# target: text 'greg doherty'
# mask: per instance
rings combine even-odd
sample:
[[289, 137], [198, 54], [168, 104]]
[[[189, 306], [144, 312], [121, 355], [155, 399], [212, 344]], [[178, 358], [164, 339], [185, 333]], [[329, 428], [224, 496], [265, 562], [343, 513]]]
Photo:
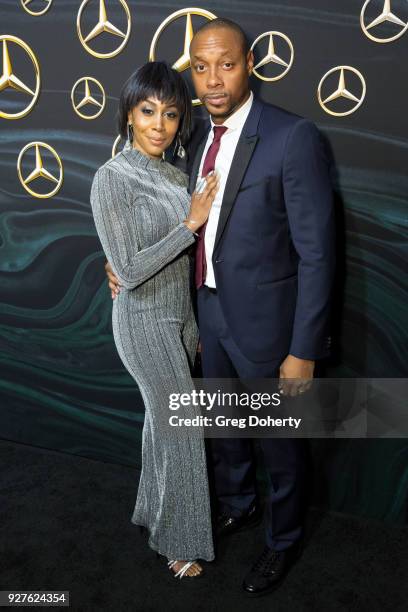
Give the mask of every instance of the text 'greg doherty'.
[[240, 393], [230, 392], [232, 393], [218, 391], [213, 393], [206, 392], [203, 390], [193, 390], [188, 393], [173, 393], [169, 395], [169, 406], [170, 410], [176, 410], [183, 406], [199, 406], [208, 410], [212, 410], [214, 405], [226, 407], [230, 407], [235, 406], [248, 407], [255, 410], [268, 406], [279, 406], [281, 402], [280, 393]]
[[269, 416], [262, 418], [255, 415], [249, 415], [248, 418], [230, 418], [220, 415], [214, 418], [200, 415], [192, 418], [183, 418], [173, 414], [169, 419], [169, 424], [174, 427], [220, 427], [225, 428], [236, 427], [243, 429], [253, 427], [271, 427], [280, 428], [291, 427], [298, 429], [302, 419], [298, 419], [290, 417], [286, 418], [273, 418]]

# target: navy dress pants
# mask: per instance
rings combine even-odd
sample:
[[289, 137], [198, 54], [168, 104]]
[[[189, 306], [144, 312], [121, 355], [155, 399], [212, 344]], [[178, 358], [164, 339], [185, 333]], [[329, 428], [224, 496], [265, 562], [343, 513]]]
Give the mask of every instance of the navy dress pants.
[[[269, 478], [269, 492], [266, 502], [265, 519], [266, 544], [274, 550], [281, 551], [292, 545], [300, 538], [302, 531], [306, 470], [306, 455], [305, 440], [285, 438], [259, 438], [265, 465]], [[248, 360], [242, 353], [232, 338], [220, 306], [218, 295], [204, 286], [198, 290], [198, 318], [200, 334], [202, 371], [205, 378], [240, 378], [244, 379], [278, 377], [280, 362], [255, 363]], [[208, 440], [209, 448], [208, 466], [215, 491], [218, 512], [234, 516], [238, 516], [247, 511], [250, 505], [257, 497], [254, 440], [249, 438], [243, 439], [232, 438], [226, 439], [217, 438]]]

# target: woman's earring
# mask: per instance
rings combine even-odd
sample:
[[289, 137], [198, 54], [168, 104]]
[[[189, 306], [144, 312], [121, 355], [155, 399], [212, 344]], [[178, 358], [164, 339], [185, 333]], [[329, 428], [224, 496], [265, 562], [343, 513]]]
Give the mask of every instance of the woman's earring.
[[128, 123], [128, 139], [131, 144], [133, 140], [133, 127], [131, 123]]
[[177, 140], [177, 142], [176, 147], [177, 145], [177, 156], [181, 157], [179, 158], [184, 158], [186, 154], [185, 150], [181, 143], [181, 139], [179, 134]]

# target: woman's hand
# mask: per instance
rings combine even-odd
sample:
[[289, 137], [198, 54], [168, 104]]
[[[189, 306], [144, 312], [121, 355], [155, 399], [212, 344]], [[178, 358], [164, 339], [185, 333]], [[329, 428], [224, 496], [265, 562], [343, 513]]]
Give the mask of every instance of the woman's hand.
[[205, 177], [205, 187], [201, 192], [195, 191], [192, 195], [191, 205], [188, 217], [184, 222], [191, 231], [195, 232], [207, 221], [214, 198], [219, 188], [219, 177], [216, 173], [212, 172]]
[[119, 294], [120, 290], [120, 285], [119, 281], [113, 272], [112, 268], [109, 262], [105, 262], [105, 271], [107, 275], [109, 288], [111, 291], [111, 295], [112, 299], [115, 299], [116, 295]]

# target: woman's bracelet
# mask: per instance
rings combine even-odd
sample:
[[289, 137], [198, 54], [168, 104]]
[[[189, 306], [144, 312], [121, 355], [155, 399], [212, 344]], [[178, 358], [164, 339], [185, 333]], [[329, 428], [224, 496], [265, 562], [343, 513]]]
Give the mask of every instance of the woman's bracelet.
[[198, 223], [198, 222], [192, 219], [185, 219], [183, 222], [194, 235], [198, 237], [199, 235], [198, 233], [194, 231], [189, 227], [188, 226], [189, 223], [194, 225]]

